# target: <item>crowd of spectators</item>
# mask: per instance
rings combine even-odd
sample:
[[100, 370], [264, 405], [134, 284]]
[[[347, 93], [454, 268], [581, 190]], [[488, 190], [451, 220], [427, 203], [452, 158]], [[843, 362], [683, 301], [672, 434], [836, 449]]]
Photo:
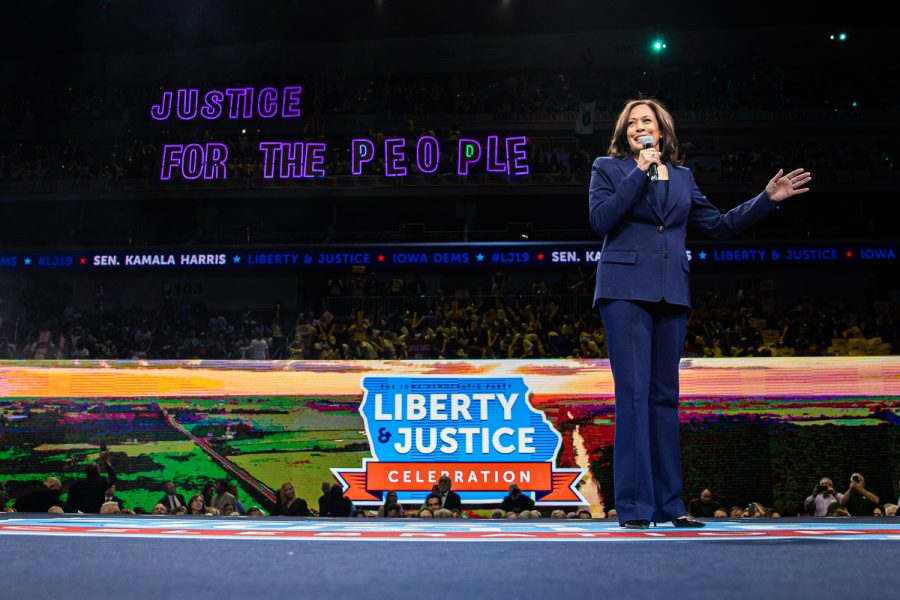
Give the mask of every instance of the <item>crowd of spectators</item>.
[[[837, 492], [830, 477], [822, 477], [814, 487], [812, 493], [798, 505], [795, 516], [832, 517], [896, 517], [900, 498], [895, 502], [882, 502], [878, 495], [866, 488], [865, 479], [862, 474], [856, 472], [851, 475], [845, 492]], [[744, 506], [728, 506], [717, 501], [710, 489], [703, 489], [699, 496], [688, 503], [689, 513], [695, 517], [718, 518], [776, 518], [784, 516], [775, 509], [754, 501]]]
[[[16, 339], [9, 323], [0, 327], [0, 358], [129, 359], [308, 359], [321, 360], [430, 358], [434, 359], [559, 358], [607, 358], [605, 331], [598, 314], [590, 307], [589, 284], [564, 277], [550, 284], [537, 280], [523, 289], [512, 289], [501, 271], [492, 276], [491, 287], [430, 292], [419, 276], [407, 281], [357, 274], [329, 280], [322, 313], [303, 307], [294, 318], [278, 307], [268, 311], [219, 311], [166, 290], [158, 308], [66, 306], [60, 315], [33, 307], [34, 320], [19, 324]], [[898, 351], [898, 304], [882, 294], [860, 302], [811, 296], [780, 301], [770, 280], [741, 280], [726, 291], [716, 287], [695, 295], [687, 327], [685, 357], [804, 356], [890, 354]]]
[[[456, 140], [462, 136], [480, 136], [467, 121], [484, 114], [503, 120], [536, 120], [575, 111], [585, 102], [594, 102], [598, 113], [613, 115], [635, 91], [665, 99], [679, 120], [736, 119], [730, 111], [743, 111], [742, 121], [764, 110], [797, 119], [798, 111], [811, 111], [832, 118], [856, 118], [861, 111], [896, 107], [895, 94], [860, 78], [857, 70], [830, 65], [827, 73], [783, 65], [705, 65], [659, 65], [653, 68], [616, 71], [593, 67], [566, 71], [548, 70], [493, 71], [448, 75], [389, 75], [377, 69], [369, 76], [353, 76], [333, 71], [309, 75], [303, 83], [303, 128], [289, 132], [298, 141], [319, 141], [328, 143], [325, 170], [330, 177], [350, 174], [348, 142], [364, 133], [337, 134], [335, 117], [369, 115], [393, 126], [364, 132], [369, 139], [404, 137], [413, 142], [419, 135], [434, 135], [442, 141], [438, 174], [456, 173]], [[258, 142], [272, 140], [271, 124], [246, 123], [220, 131], [206, 121], [178, 126], [150, 121], [148, 108], [158, 101], [159, 86], [0, 91], [0, 129], [44, 124], [68, 124], [66, 136], [42, 135], [37, 143], [8, 136], [0, 148], [0, 181], [81, 180], [158, 180], [163, 144], [218, 141], [229, 145], [228, 178], [261, 178], [263, 164]], [[688, 152], [704, 149], [715, 157], [711, 168], [706, 161], [698, 167], [720, 171], [723, 181], [742, 181], [752, 172], [801, 163], [823, 180], [837, 169], [882, 173], [894, 171], [888, 140], [863, 139], [858, 146], [846, 142], [800, 144], [788, 151], [724, 146], [714, 138], [693, 141], [683, 137], [682, 144]], [[557, 136], [528, 137], [530, 172], [538, 174], [574, 174], [587, 172], [594, 157], [606, 154], [607, 140], [573, 135], [568, 138]], [[201, 81], [188, 84], [199, 89], [224, 88], [237, 83]], [[365, 173], [383, 174], [383, 159], [378, 156]], [[98, 133], [92, 128], [80, 130], [78, 124], [109, 123]], [[443, 129], [431, 129], [438, 120], [457, 122]], [[810, 76], [828, 81], [820, 88], [810, 84]], [[560, 122], [574, 123], [574, 115]], [[865, 96], [864, 107], [856, 101]]]
[[[672, 106], [713, 115], [727, 111], [841, 111], [896, 108], [897, 91], [871, 80], [856, 64], [822, 63], [821, 68], [783, 63], [720, 63], [708, 62], [619, 68], [591, 64], [579, 69], [516, 69], [444, 74], [390, 73], [376, 64], [368, 75], [356, 75], [337, 68], [302, 74], [302, 80], [264, 81], [269, 86], [302, 84], [304, 114], [310, 116], [347, 115], [520, 114], [576, 111], [582, 102], [596, 102], [599, 111], [618, 112], [625, 97], [640, 89], [644, 94], [662, 97]], [[160, 90], [171, 89], [169, 82], [161, 84], [98, 87], [70, 85], [63, 88], [0, 91], [0, 127], [34, 123], [122, 121], [129, 125], [145, 123], [151, 104], [157, 103]], [[183, 83], [185, 88], [218, 89], [246, 86], [246, 80], [218, 81], [200, 79]]]
[[[141, 506], [127, 507], [115, 494], [115, 472], [105, 454], [101, 452], [101, 460], [87, 464], [85, 477], [70, 484], [66, 499], [62, 499], [63, 485], [59, 478], [49, 477], [42, 484], [24, 489], [12, 498], [5, 485], [0, 485], [0, 510], [7, 512], [105, 514], [141, 514], [214, 517], [221, 516], [264, 516], [362, 518], [420, 518], [569, 519], [616, 518], [615, 508], [581, 506], [567, 512], [561, 509], [536, 510], [534, 501], [513, 482], [498, 509], [464, 507], [459, 495], [452, 491], [449, 478], [446, 474], [418, 506], [403, 507], [395, 491], [386, 491], [383, 504], [376, 509], [358, 508], [346, 497], [340, 484], [323, 482], [317, 508], [311, 508], [305, 499], [297, 497], [292, 481], [284, 482], [273, 501], [264, 502], [265, 508], [258, 506], [245, 507], [240, 501], [236, 484], [223, 479], [205, 486], [202, 491], [185, 500], [172, 481], [164, 482], [161, 499], [150, 509]], [[811, 493], [789, 516], [826, 517], [896, 517], [899, 501], [882, 503], [878, 495], [867, 489], [862, 474], [853, 472], [846, 492], [836, 492], [830, 477], [822, 477]], [[689, 516], [703, 518], [779, 518], [784, 516], [777, 510], [752, 500], [745, 506], [728, 506], [717, 501], [710, 489], [705, 489], [687, 504]], [[99, 475], [101, 463], [106, 467], [107, 476]]]
[[[75, 181], [159, 180], [163, 144], [168, 142], [186, 143], [216, 141], [216, 136], [207, 133], [201, 136], [182, 135], [173, 141], [134, 139], [104, 143], [80, 143], [76, 141], [0, 145], [0, 181], [17, 182], [61, 180]], [[863, 181], [862, 174], [872, 181], [892, 176], [895, 171], [893, 154], [879, 143], [860, 145], [841, 143], [798, 144], [789, 148], [770, 149], [764, 146], [751, 149], [732, 147], [690, 137], [681, 139], [689, 165], [701, 178], [714, 174], [718, 181], [735, 183], [760, 180], [760, 173], [769, 173], [788, 164], [800, 164], [819, 174], [822, 181]], [[517, 177], [517, 181], [545, 184], [545, 176], [558, 176], [560, 181], [574, 181], [573, 176], [589, 173], [594, 158], [607, 155], [606, 140], [561, 140], [539, 135], [525, 137], [529, 175]], [[365, 134], [379, 149], [374, 160], [364, 167], [363, 176], [378, 178], [384, 176], [383, 140], [387, 137], [407, 139], [407, 148], [414, 148], [420, 136], [427, 135], [439, 138], [440, 154], [436, 172], [427, 176], [457, 175], [457, 141], [462, 136], [484, 139], [481, 134], [465, 134], [460, 129], [438, 130], [423, 128], [414, 135], [370, 128]], [[246, 178], [261, 180], [263, 176], [263, 154], [259, 149], [259, 142], [270, 141], [263, 133], [240, 133], [234, 138], [220, 138], [228, 147], [227, 180]], [[307, 135], [296, 141], [325, 143], [328, 150], [324, 157], [323, 168], [329, 180], [352, 183], [360, 178], [351, 176], [350, 153], [350, 136]], [[406, 162], [410, 175], [420, 174], [414, 159]]]

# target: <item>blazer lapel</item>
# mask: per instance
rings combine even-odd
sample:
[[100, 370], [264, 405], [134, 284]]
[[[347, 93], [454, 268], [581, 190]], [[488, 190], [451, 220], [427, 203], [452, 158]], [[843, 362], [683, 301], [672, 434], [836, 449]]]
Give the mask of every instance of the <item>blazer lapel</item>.
[[617, 163], [621, 170], [623, 175], [627, 176], [636, 165], [636, 163], [633, 158], [629, 157], [622, 158], [618, 158]]
[[[618, 159], [618, 164], [624, 175], [628, 175], [633, 169], [637, 167], [637, 163], [635, 159], [631, 157]], [[654, 198], [651, 197], [651, 192], [648, 190], [643, 192], [642, 196], [644, 201], [654, 213], [659, 217], [662, 222], [663, 216], [660, 212], [657, 204]], [[671, 196], [666, 207], [666, 213], [669, 210], [671, 202]]]
[[667, 163], [667, 167], [669, 175], [669, 192], [668, 197], [662, 218], [665, 219], [674, 208], [678, 200], [684, 194], [684, 187], [688, 181], [684, 173], [679, 169], [672, 166], [671, 164]]

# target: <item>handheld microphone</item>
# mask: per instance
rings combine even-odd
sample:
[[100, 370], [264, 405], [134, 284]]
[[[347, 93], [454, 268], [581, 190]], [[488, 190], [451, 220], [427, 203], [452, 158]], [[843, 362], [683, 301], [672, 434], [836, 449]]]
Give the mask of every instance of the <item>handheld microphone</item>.
[[[658, 180], [658, 169], [657, 164], [654, 163], [650, 165], [648, 173], [650, 179], [652, 183], [656, 183]], [[640, 141], [645, 149], [654, 147], [654, 143], [651, 135], [641, 136]]]

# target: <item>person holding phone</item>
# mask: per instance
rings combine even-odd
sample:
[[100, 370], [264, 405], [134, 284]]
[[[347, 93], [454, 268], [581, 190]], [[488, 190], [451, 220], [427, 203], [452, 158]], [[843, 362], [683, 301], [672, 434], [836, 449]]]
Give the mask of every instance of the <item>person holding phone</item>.
[[850, 482], [848, 490], [844, 493], [840, 499], [840, 504], [849, 512], [851, 516], [873, 516], [874, 510], [880, 503], [880, 498], [872, 492], [866, 489], [864, 477], [859, 473], [853, 473]]
[[[116, 472], [110, 460], [106, 445], [101, 445], [99, 460], [88, 463], [85, 469], [85, 478], [76, 482], [70, 486], [66, 502], [78, 511], [84, 513], [99, 513], [104, 500], [106, 491], [116, 482]], [[100, 470], [102, 464], [105, 468], [107, 476], [101, 476]]]
[[835, 502], [840, 502], [844, 495], [835, 491], [831, 478], [827, 477], [822, 477], [819, 482], [814, 488], [813, 493], [804, 500], [804, 509], [817, 517], [822, 517], [827, 515], [829, 507]]

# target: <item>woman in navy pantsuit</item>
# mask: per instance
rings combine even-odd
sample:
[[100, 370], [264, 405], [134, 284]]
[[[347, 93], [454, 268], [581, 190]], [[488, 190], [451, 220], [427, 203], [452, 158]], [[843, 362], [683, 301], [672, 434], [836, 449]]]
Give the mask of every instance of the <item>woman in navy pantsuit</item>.
[[[801, 168], [786, 174], [780, 169], [760, 194], [723, 214], [701, 194], [690, 170], [683, 167], [671, 115], [660, 102], [652, 99], [628, 100], [617, 122], [607, 157], [597, 158], [593, 165], [589, 196], [591, 226], [604, 239], [599, 261], [594, 299], [605, 325], [616, 398], [616, 416], [614, 470], [615, 502], [619, 521], [624, 527], [646, 529], [651, 521], [671, 521], [678, 527], [702, 527], [704, 523], [689, 518], [680, 496], [682, 491], [678, 418], [678, 367], [684, 344], [687, 316], [690, 307], [689, 262], [685, 249], [686, 228], [689, 223], [716, 239], [728, 238], [776, 210], [778, 201], [806, 191], [812, 175]], [[650, 182], [651, 164], [659, 171], [657, 181]]]

